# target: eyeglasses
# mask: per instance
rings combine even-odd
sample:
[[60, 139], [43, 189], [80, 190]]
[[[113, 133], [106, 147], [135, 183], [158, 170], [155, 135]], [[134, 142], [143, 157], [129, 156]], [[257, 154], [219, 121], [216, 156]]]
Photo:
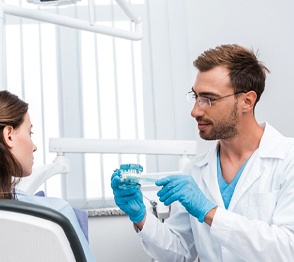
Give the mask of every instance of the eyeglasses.
[[195, 102], [197, 102], [200, 107], [205, 108], [211, 107], [211, 103], [221, 99], [235, 95], [237, 95], [241, 93], [245, 93], [245, 91], [241, 91], [228, 95], [216, 98], [210, 98], [203, 96], [198, 96], [194, 91], [192, 87], [192, 90], [187, 93], [186, 95], [189, 102], [197, 103]]

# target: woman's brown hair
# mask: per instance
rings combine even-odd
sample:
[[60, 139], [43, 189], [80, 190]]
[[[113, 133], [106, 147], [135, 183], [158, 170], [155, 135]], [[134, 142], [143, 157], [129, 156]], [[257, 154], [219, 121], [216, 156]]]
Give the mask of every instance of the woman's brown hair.
[[20, 177], [22, 177], [22, 168], [20, 164], [14, 156], [10, 151], [7, 145], [3, 136], [3, 131], [6, 126], [11, 126], [15, 129], [19, 127], [24, 121], [24, 117], [28, 110], [28, 104], [20, 99], [15, 95], [5, 90], [6, 91], [0, 91], [0, 199], [7, 199], [16, 198], [14, 193], [15, 187], [18, 182]]

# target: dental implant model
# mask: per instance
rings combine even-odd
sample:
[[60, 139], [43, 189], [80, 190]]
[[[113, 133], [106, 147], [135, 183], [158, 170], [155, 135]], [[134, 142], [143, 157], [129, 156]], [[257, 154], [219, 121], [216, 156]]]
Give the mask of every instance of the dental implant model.
[[151, 182], [153, 183], [158, 179], [149, 177], [142, 175], [143, 167], [139, 164], [122, 164], [119, 169], [121, 176], [121, 182], [120, 187], [123, 188], [134, 188], [139, 187], [141, 186], [140, 182]]

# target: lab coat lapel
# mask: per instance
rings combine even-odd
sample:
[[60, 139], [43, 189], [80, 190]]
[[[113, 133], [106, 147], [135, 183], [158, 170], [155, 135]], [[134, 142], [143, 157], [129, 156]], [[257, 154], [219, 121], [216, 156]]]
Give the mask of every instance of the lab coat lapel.
[[264, 172], [265, 168], [262, 161], [259, 157], [257, 150], [251, 157], [246, 166], [237, 184], [232, 197], [228, 210], [232, 210], [235, 206], [239, 200], [244, 194], [251, 186]]
[[221, 195], [217, 178], [217, 165], [216, 160], [217, 148], [216, 146], [215, 150], [211, 151], [208, 155], [206, 159], [207, 163], [203, 168], [202, 172], [203, 176], [202, 176], [208, 192], [209, 192], [212, 197], [213, 202], [214, 202], [219, 206], [224, 207], [224, 205], [223, 200]]
[[258, 178], [266, 172], [266, 168], [264, 164], [263, 159], [272, 158], [272, 159], [276, 158], [283, 159], [285, 156], [285, 152], [282, 143], [284, 137], [277, 131], [267, 123], [261, 123], [260, 125], [264, 128], [264, 132], [260, 142], [259, 147], [253, 154], [250, 158], [237, 184], [228, 209], [232, 210], [245, 192], [247, 191]]

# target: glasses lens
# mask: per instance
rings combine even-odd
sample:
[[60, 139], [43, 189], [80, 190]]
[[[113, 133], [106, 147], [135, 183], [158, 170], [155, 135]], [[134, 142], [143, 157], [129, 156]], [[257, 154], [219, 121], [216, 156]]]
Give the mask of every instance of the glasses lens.
[[205, 108], [211, 107], [211, 100], [209, 98], [203, 97], [198, 97], [198, 100], [197, 100], [200, 107]]

